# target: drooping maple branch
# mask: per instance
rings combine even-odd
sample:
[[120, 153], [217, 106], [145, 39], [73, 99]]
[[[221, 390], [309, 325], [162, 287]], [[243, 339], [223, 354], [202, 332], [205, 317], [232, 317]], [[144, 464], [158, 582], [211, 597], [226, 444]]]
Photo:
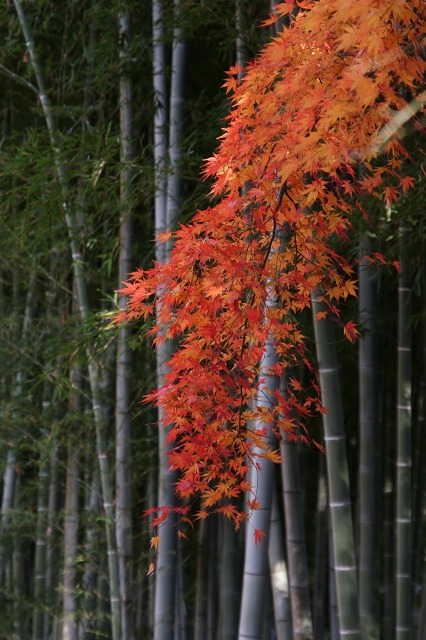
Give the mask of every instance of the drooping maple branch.
[[[392, 154], [382, 153], [379, 166], [374, 144], [382, 132], [381, 146], [390, 132], [390, 108], [406, 114], [407, 103], [398, 91], [404, 82], [416, 95], [424, 86], [423, 65], [415, 50], [425, 25], [418, 0], [409, 0], [402, 5], [383, 0], [378, 11], [366, 11], [362, 3], [349, 3], [343, 12], [340, 2], [305, 4], [288, 28], [284, 29], [246, 70], [242, 79], [235, 67], [225, 85], [232, 94], [232, 109], [217, 153], [206, 162], [205, 176], [214, 179], [212, 193], [220, 199], [216, 205], [196, 214], [190, 224], [174, 232], [175, 245], [169, 263], [135, 275], [124, 291], [130, 296], [127, 317], [142, 317], [153, 312], [156, 290], [162, 289], [161, 305], [157, 305], [157, 328], [152, 331], [158, 344], [167, 338], [180, 338], [179, 348], [170, 361], [167, 379], [149, 398], [162, 405], [164, 425], [172, 425], [170, 464], [182, 474], [176, 490], [183, 500], [201, 496], [204, 510], [214, 508], [221, 499], [248, 489], [244, 477], [244, 459], [263, 439], [244, 427], [252, 420], [277, 421], [278, 428], [289, 430], [296, 419], [303, 425], [321, 405], [316, 394], [301, 401], [292, 398], [294, 412], [289, 411], [288, 401], [278, 393], [273, 407], [261, 407], [252, 402], [259, 384], [258, 368], [268, 336], [273, 336], [278, 356], [276, 369], [304, 361], [308, 366], [307, 340], [300, 323], [301, 313], [310, 306], [310, 290], [324, 289], [328, 313], [339, 316], [339, 303], [356, 294], [353, 266], [337, 249], [350, 230], [350, 218], [363, 193], [392, 198], [412, 184], [410, 176], [391, 190], [387, 182], [394, 179], [405, 153], [402, 145], [392, 147]], [[291, 229], [296, 240], [274, 252], [279, 229]], [[268, 286], [279, 293], [280, 305], [264, 311]], [[361, 153], [367, 174], [358, 179], [354, 167]], [[349, 322], [343, 330], [353, 340], [356, 328]], [[406, 49], [413, 44], [412, 64]], [[287, 12], [286, 2], [276, 10]], [[398, 134], [402, 123], [395, 120]]]

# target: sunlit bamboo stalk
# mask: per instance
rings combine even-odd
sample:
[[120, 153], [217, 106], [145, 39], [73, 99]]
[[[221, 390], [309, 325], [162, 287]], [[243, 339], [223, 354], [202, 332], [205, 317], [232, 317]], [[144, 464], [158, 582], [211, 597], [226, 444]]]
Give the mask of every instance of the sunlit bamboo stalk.
[[280, 517], [278, 503], [277, 491], [274, 487], [272, 506], [270, 535], [269, 546], [269, 559], [275, 627], [276, 636], [277, 640], [291, 640], [293, 636], [292, 628], [289, 581], [288, 570], [284, 550], [284, 542], [283, 528]]

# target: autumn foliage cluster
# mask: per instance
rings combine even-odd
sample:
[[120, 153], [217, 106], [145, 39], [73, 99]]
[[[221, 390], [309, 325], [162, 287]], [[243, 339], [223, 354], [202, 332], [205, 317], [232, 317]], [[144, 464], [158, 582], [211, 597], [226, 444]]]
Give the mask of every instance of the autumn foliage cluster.
[[[354, 211], [362, 211], [366, 195], [374, 195], [389, 204], [414, 184], [407, 172], [401, 179], [399, 169], [406, 156], [401, 121], [414, 120], [424, 109], [424, 4], [419, 0], [331, 0], [327, 2], [285, 2], [278, 5], [268, 24], [277, 23], [277, 34], [241, 77], [240, 69], [232, 68], [225, 84], [233, 105], [216, 154], [205, 163], [204, 176], [213, 179], [213, 206], [196, 214], [191, 223], [171, 232], [164, 228], [157, 242], [174, 242], [169, 259], [147, 271], [137, 270], [121, 292], [128, 297], [128, 306], [118, 319], [146, 318], [155, 314], [154, 343], [174, 339], [177, 346], [170, 361], [164, 384], [147, 398], [161, 404], [171, 446], [170, 465], [180, 473], [175, 492], [185, 501], [200, 497], [199, 517], [204, 517], [210, 509], [224, 510], [237, 526], [243, 515], [220, 502], [250, 488], [246, 477], [247, 465], [257, 447], [256, 465], [261, 457], [277, 457], [264, 440], [265, 425], [273, 423], [276, 433], [302, 427], [321, 406], [315, 381], [300, 395], [297, 380], [271, 394], [267, 403], [256, 400], [261, 375], [277, 375], [300, 362], [311, 368], [300, 316], [309, 307], [311, 290], [319, 291], [330, 313], [339, 321], [339, 303], [357, 293], [353, 267], [336, 249], [346, 241]], [[264, 371], [265, 342], [272, 342], [277, 355], [272, 371]], [[350, 341], [356, 337], [355, 324], [340, 325]]]

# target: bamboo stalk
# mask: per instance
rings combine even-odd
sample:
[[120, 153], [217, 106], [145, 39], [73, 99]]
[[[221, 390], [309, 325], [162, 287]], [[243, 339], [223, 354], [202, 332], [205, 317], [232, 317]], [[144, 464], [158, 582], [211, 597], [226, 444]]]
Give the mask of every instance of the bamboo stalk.
[[[47, 538], [48, 508], [50, 472], [49, 457], [50, 454], [47, 448], [47, 444], [42, 436], [41, 440], [38, 479], [37, 517], [34, 564], [34, 591], [33, 589], [35, 604], [33, 613], [32, 630], [32, 640], [44, 640], [43, 632], [44, 620], [44, 614], [43, 610], [47, 604], [46, 593], [46, 572]], [[51, 422], [52, 415], [52, 409], [51, 402], [46, 396], [52, 392], [50, 385], [46, 385], [44, 393], [45, 397], [42, 404], [42, 411], [43, 421], [47, 424]]]
[[[100, 488], [98, 469], [96, 467], [92, 475], [91, 470], [86, 472], [86, 476], [85, 480], [88, 487], [85, 498], [85, 507], [87, 523], [84, 538], [84, 549], [85, 563], [82, 581], [83, 591], [83, 596], [81, 604], [81, 613], [79, 623], [79, 640], [95, 640], [97, 636], [96, 629], [96, 612], [97, 600], [99, 596], [97, 589], [97, 582], [100, 571], [99, 564], [95, 562], [96, 553], [99, 547], [99, 532], [95, 525], [94, 520], [99, 518]], [[90, 456], [86, 463], [86, 468], [92, 461]]]
[[[64, 512], [64, 561], [63, 584], [63, 597], [62, 636], [63, 640], [77, 640], [78, 625], [76, 616], [77, 610], [76, 585], [76, 564], [78, 537], [79, 511], [78, 513], [79, 499], [79, 466], [78, 453], [74, 443], [68, 445], [66, 476], [66, 490]], [[70, 411], [78, 430], [83, 410], [83, 399], [80, 392], [82, 383], [82, 374], [78, 366], [74, 364], [71, 371], [71, 381], [73, 390], [70, 402]]]
[[412, 533], [411, 482], [411, 366], [411, 282], [409, 264], [409, 230], [402, 219], [400, 226], [400, 262], [401, 270], [398, 286], [398, 338], [397, 355], [398, 363], [397, 438], [396, 483], [396, 622], [396, 640], [408, 640], [412, 635], [412, 594], [411, 590], [412, 568], [411, 540]]
[[226, 519], [219, 523], [221, 532], [220, 539], [221, 543], [220, 552], [219, 585], [219, 635], [222, 640], [234, 640], [238, 631], [240, 595], [240, 578], [239, 571], [240, 565], [239, 540], [239, 535], [235, 531], [231, 523]]
[[314, 640], [323, 640], [325, 633], [326, 612], [327, 576], [331, 572], [327, 570], [328, 548], [327, 550], [328, 528], [327, 490], [325, 472], [325, 457], [321, 456], [319, 464], [318, 479], [318, 488], [315, 520], [316, 518], [315, 541], [315, 570], [313, 600], [313, 612]]
[[208, 522], [204, 520], [200, 522], [198, 534], [198, 549], [196, 575], [195, 582], [196, 588], [194, 618], [194, 640], [205, 640], [207, 625], [208, 597], [208, 565], [207, 542], [207, 530]]
[[[57, 551], [54, 540], [57, 525], [58, 503], [58, 477], [59, 473], [58, 466], [58, 445], [54, 440], [50, 455], [49, 465], [50, 471], [48, 495], [48, 508], [46, 538], [46, 552], [45, 581], [46, 599], [50, 602], [55, 602], [57, 578], [57, 566], [58, 562]], [[56, 634], [52, 631], [55, 627], [57, 622], [51, 611], [45, 609], [43, 624], [43, 640], [47, 640], [52, 637], [55, 638]]]
[[283, 529], [279, 515], [277, 492], [275, 489], [273, 494], [269, 548], [269, 559], [275, 627], [277, 640], [288, 640], [292, 639], [292, 627], [290, 597], [289, 579], [286, 560], [285, 561]]
[[[166, 58], [164, 36], [164, 9], [162, 0], [153, 0], [153, 72], [154, 94], [154, 121], [155, 225], [156, 236], [168, 228], [167, 211], [167, 157], [168, 147], [166, 131], [167, 118], [166, 107]], [[154, 616], [154, 640], [173, 640], [175, 592], [176, 536], [173, 528], [174, 516], [170, 514], [161, 530], [155, 585]], [[168, 463], [167, 431], [162, 427], [162, 408], [160, 403], [158, 410], [159, 432], [159, 472], [158, 505], [174, 505], [173, 483], [176, 478]], [[167, 363], [171, 356], [171, 345], [167, 343], [158, 346], [156, 353], [157, 387], [161, 387], [167, 371]], [[161, 263], [167, 261], [169, 248], [166, 243], [156, 243], [156, 260]], [[161, 292], [158, 292], [159, 304], [161, 304]]]
[[[6, 541], [11, 535], [10, 529], [11, 525], [10, 515], [15, 499], [16, 470], [17, 460], [16, 435], [12, 435], [12, 443], [7, 452], [5, 469], [3, 476], [3, 485], [0, 516], [0, 589], [4, 586], [5, 581], [6, 565], [10, 556], [5, 546]], [[27, 291], [22, 329], [20, 339], [23, 347], [27, 346], [31, 324], [33, 319], [35, 286], [35, 271], [34, 269]], [[16, 402], [22, 401], [23, 390], [26, 377], [26, 370], [22, 362], [18, 362], [15, 378], [12, 388], [12, 399]], [[14, 406], [14, 411], [16, 415], [16, 409]]]
[[[301, 485], [299, 455], [299, 443], [295, 440], [290, 440], [287, 434], [283, 434], [280, 446], [282, 459], [281, 470], [286, 531], [286, 542], [290, 591], [290, 599], [292, 615], [293, 640], [303, 640], [307, 638], [312, 638], [313, 631], [306, 548], [302, 489]], [[287, 376], [283, 375], [281, 384], [283, 397], [287, 396]]]
[[334, 556], [340, 635], [349, 640], [361, 640], [359, 609], [357, 593], [357, 580], [348, 468], [338, 361], [332, 321], [328, 315], [319, 321], [316, 314], [327, 310], [318, 293], [312, 292], [312, 306], [322, 399], [326, 412], [323, 416], [323, 421], [327, 454], [327, 465], [329, 496], [329, 506], [331, 514], [332, 538]]
[[[167, 121], [166, 104], [166, 77], [163, 3], [159, 0], [153, 0], [153, 63], [155, 108], [154, 119], [154, 149], [156, 182], [155, 205], [155, 228], [157, 234], [170, 228], [175, 224], [180, 204], [181, 180], [179, 173], [180, 149], [183, 121], [183, 75], [185, 63], [185, 49], [182, 30], [179, 24], [182, 7], [182, 0], [174, 0], [174, 18], [175, 24], [173, 33], [170, 100], [169, 133], [168, 140], [165, 131]], [[171, 513], [161, 530], [156, 577], [154, 624], [154, 640], [172, 640], [174, 621], [179, 612], [174, 612], [175, 603], [176, 537], [173, 525], [174, 517]], [[159, 505], [173, 505], [175, 500], [173, 486], [175, 479], [175, 472], [171, 471], [168, 459], [170, 445], [167, 441], [167, 431], [162, 424], [162, 409], [160, 404], [158, 413], [159, 423]], [[172, 345], [168, 342], [157, 348], [157, 386], [161, 387], [167, 371], [167, 364], [172, 354]], [[171, 248], [169, 243], [156, 242], [156, 258], [158, 262], [167, 262]], [[161, 306], [161, 291], [157, 291], [157, 304]]]
[[359, 316], [362, 333], [359, 343], [359, 445], [360, 449], [359, 460], [359, 595], [361, 623], [364, 637], [375, 640], [379, 634], [378, 611], [379, 582], [378, 577], [379, 537], [379, 500], [378, 491], [379, 487], [378, 460], [379, 399], [380, 395], [378, 385], [379, 377], [377, 351], [378, 338], [375, 329], [376, 303], [376, 289], [371, 265], [366, 257], [370, 250], [370, 242], [367, 230], [361, 238], [360, 249], [359, 280]]
[[[269, 460], [263, 459], [260, 473], [251, 463], [250, 468], [250, 481], [254, 491], [256, 500], [260, 503], [260, 508], [253, 511], [250, 517], [246, 530], [244, 565], [242, 595], [238, 635], [238, 640], [255, 639], [261, 640], [263, 631], [263, 618], [264, 598], [270, 581], [268, 555], [268, 551], [274, 476], [274, 463]], [[257, 407], [270, 406], [273, 396], [279, 385], [279, 378], [272, 370], [278, 360], [278, 356], [271, 336], [269, 336], [265, 344], [259, 377], [260, 381], [257, 397]], [[265, 425], [259, 421], [253, 425], [255, 430], [264, 428], [265, 432], [264, 440], [267, 448], [272, 448], [274, 441], [271, 424]], [[262, 543], [257, 544], [254, 535], [255, 530], [263, 531], [265, 537]], [[268, 297], [267, 305], [273, 306], [275, 302], [275, 297]], [[256, 446], [253, 451], [254, 457], [262, 453]]]
[[[131, 333], [127, 324], [122, 324], [118, 330], [116, 372], [116, 530], [120, 591], [121, 617], [121, 634], [128, 640], [134, 640], [134, 613], [133, 556], [132, 498], [131, 404], [131, 387], [132, 355], [129, 343]], [[133, 141], [132, 85], [129, 75], [130, 51], [130, 21], [127, 7], [123, 6], [119, 14], [120, 68], [120, 147], [121, 165], [120, 182], [121, 188], [119, 278], [119, 287], [126, 280], [132, 269], [132, 247], [133, 225], [132, 202], [132, 176], [131, 162], [134, 156]], [[126, 299], [121, 296], [119, 304], [123, 309], [126, 304]]]

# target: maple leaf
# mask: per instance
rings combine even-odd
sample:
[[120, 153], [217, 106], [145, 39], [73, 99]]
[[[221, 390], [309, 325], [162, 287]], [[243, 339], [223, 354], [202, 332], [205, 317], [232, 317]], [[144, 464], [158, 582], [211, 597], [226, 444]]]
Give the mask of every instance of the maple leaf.
[[274, 5], [274, 11], [269, 18], [262, 21], [261, 26], [269, 26], [274, 23], [282, 17], [292, 12], [296, 4], [295, 0], [287, 0], [282, 3], [278, 3]]
[[408, 176], [403, 176], [400, 180], [400, 185], [402, 189], [403, 193], [406, 193], [408, 189], [413, 188], [415, 180], [414, 177], [410, 176], [406, 175]]
[[301, 385], [300, 381], [293, 377], [290, 377], [289, 379], [289, 383], [294, 390], [297, 391], [301, 391], [302, 388]]
[[168, 242], [172, 237], [172, 232], [170, 231], [167, 231], [157, 234], [157, 241], [162, 244]]
[[356, 326], [353, 322], [354, 321], [348, 321], [344, 326], [344, 334], [347, 339], [351, 342], [355, 342], [359, 334], [359, 332]]
[[182, 532], [182, 531], [178, 529], [177, 532], [178, 537], [185, 539], [188, 539], [188, 536]]
[[259, 529], [255, 529], [254, 532], [255, 545], [257, 546], [257, 544], [262, 542], [263, 536], [264, 538], [266, 534], [261, 530]]
[[261, 504], [258, 500], [254, 498], [254, 499], [247, 500], [247, 504], [250, 510], [257, 510], [260, 508]]
[[317, 312], [315, 317], [317, 321], [324, 319], [327, 317], [328, 313], [327, 311], [321, 311]]
[[150, 548], [156, 550], [157, 550], [160, 541], [160, 537], [158, 536], [152, 536], [150, 540]]
[[266, 459], [278, 464], [280, 463], [282, 459], [279, 451], [277, 450], [267, 450], [258, 455], [263, 459]]

